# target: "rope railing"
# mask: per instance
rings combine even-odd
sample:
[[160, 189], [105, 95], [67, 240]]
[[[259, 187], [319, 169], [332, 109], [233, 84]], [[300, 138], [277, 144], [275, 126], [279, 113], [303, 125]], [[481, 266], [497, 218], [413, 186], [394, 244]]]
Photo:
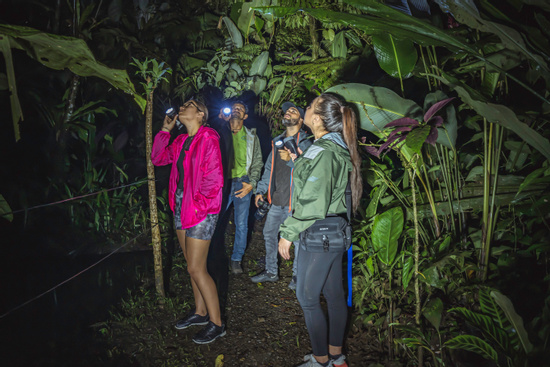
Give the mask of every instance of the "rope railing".
[[0, 316], [0, 320], [1, 319], [9, 315], [15, 311], [27, 305], [49, 293], [53, 291], [59, 287], [72, 280], [104, 261], [111, 256], [134, 241], [141, 236], [146, 234], [151, 231], [152, 228], [158, 225], [158, 223], [151, 227], [147, 229], [141, 233], [131, 239], [99, 260], [91, 265], [80, 271], [74, 275], [40, 294], [13, 308], [8, 311]]
[[[59, 283], [53, 287], [36, 296], [0, 315], [0, 319], [4, 318], [12, 313], [51, 292], [101, 263], [140, 237], [150, 232], [152, 228], [159, 225], [157, 222], [155, 225], [147, 229], [129, 240], [125, 243], [108, 254], [96, 262], [67, 279]], [[123, 188], [145, 183], [150, 180], [148, 179], [112, 188], [99, 190], [99, 191], [62, 200], [50, 203], [38, 205], [29, 208], [17, 210], [3, 214], [2, 216], [24, 212], [31, 210], [60, 204], [108, 192]]]
[[[42, 204], [23, 209], [16, 210], [11, 212], [7, 212], [2, 214], [3, 217], [12, 214], [17, 214], [22, 212], [26, 212], [30, 210], [56, 205], [84, 198], [119, 189], [145, 183], [150, 180], [148, 179], [140, 181], [129, 184], [123, 185], [116, 187], [107, 189], [103, 189], [95, 192], [74, 197], [46, 204]], [[152, 180], [155, 181], [157, 180]]]

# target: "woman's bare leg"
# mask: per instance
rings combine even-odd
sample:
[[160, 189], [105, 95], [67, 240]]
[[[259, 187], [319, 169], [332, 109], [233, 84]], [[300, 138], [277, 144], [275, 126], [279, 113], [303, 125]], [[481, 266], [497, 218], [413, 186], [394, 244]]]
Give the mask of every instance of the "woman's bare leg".
[[[207, 259], [210, 242], [210, 240], [203, 240], [186, 237], [185, 244], [187, 254], [186, 258], [187, 262], [187, 268], [193, 283], [200, 293], [201, 307], [205, 304], [210, 320], [218, 326], [222, 326], [218, 295], [215, 283], [207, 270]], [[197, 310], [200, 308], [197, 304]]]
[[[208, 312], [207, 309], [206, 304], [198, 287], [192, 276], [191, 278], [191, 283], [194, 297], [195, 305], [195, 313], [201, 316], [205, 316]], [[176, 233], [186, 261], [189, 268], [189, 258], [187, 252], [186, 240], [187, 240], [186, 234], [186, 230], [176, 230]]]

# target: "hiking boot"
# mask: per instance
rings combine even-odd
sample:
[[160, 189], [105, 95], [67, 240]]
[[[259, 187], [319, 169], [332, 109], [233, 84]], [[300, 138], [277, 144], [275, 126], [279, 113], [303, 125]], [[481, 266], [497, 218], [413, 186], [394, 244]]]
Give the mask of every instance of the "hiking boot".
[[180, 320], [176, 323], [175, 328], [180, 330], [185, 329], [191, 326], [198, 325], [204, 325], [208, 324], [209, 320], [209, 318], [208, 314], [203, 316], [200, 316], [193, 311], [190, 313], [184, 318]]
[[234, 274], [242, 274], [243, 272], [241, 261], [235, 261], [231, 260], [231, 272]]
[[296, 276], [293, 276], [291, 281], [288, 285], [288, 288], [294, 291], [296, 291], [297, 286], [296, 281]]
[[279, 280], [279, 278], [277, 274], [273, 274], [266, 271], [264, 271], [259, 274], [250, 278], [253, 283], [270, 282], [275, 282]]
[[223, 336], [226, 334], [225, 327], [225, 323], [220, 326], [215, 325], [211, 320], [206, 327], [198, 332], [192, 339], [195, 343], [200, 344], [207, 344], [212, 342], [218, 338]]
[[329, 359], [330, 357], [332, 361], [334, 367], [348, 367], [348, 365], [346, 361], [344, 360], [346, 359], [344, 355], [342, 354], [341, 354], [335, 359], [333, 359], [332, 356], [329, 355]]
[[[299, 365], [298, 367], [323, 367], [323, 364], [319, 363], [315, 358], [313, 354], [309, 354], [305, 356], [304, 357], [304, 363]], [[331, 359], [330, 358], [326, 367], [333, 367], [333, 363]]]

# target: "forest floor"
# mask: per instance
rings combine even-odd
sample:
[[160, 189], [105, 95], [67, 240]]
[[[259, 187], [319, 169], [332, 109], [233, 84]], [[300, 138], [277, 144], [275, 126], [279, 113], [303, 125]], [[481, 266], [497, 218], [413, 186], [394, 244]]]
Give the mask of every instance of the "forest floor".
[[[292, 273], [292, 261], [282, 261], [280, 265], [280, 280], [274, 283], [254, 284], [249, 278], [262, 270], [265, 256], [262, 228], [264, 221], [255, 223], [250, 241], [243, 260], [244, 273], [237, 275], [229, 274], [227, 285], [227, 298], [222, 303], [222, 312], [227, 332], [225, 336], [207, 345], [196, 345], [191, 338], [201, 328], [196, 326], [181, 331], [174, 328], [175, 322], [190, 311], [193, 302], [190, 284], [181, 252], [177, 247], [166, 302], [161, 308], [154, 300], [152, 275], [145, 279], [142, 287], [122, 302], [120, 307], [112, 313], [112, 318], [98, 330], [108, 339], [110, 362], [123, 359], [126, 363], [130, 358], [132, 366], [256, 366], [293, 366], [299, 364], [305, 354], [311, 353], [311, 347], [302, 311], [296, 298], [295, 292], [288, 288]], [[400, 364], [388, 363], [374, 328], [359, 326], [356, 311], [351, 308], [344, 350], [350, 367], [400, 366]], [[225, 242], [232, 244], [234, 228], [230, 221], [225, 237]]]

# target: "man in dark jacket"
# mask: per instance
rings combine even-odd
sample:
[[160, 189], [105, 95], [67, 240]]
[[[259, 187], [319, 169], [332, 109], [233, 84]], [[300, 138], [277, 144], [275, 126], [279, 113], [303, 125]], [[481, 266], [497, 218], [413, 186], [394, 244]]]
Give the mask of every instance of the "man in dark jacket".
[[[302, 128], [304, 113], [303, 109], [296, 106], [291, 102], [285, 102], [282, 106], [284, 116], [282, 122], [287, 130], [272, 141], [272, 149], [265, 163], [263, 175], [256, 188], [255, 203], [257, 207], [271, 204], [267, 216], [263, 231], [266, 251], [266, 261], [265, 270], [250, 279], [255, 283], [270, 281], [274, 282], [278, 280], [278, 234], [280, 225], [292, 214], [292, 189], [293, 183], [292, 178], [293, 162], [290, 158], [288, 150], [276, 147], [275, 143], [291, 136], [303, 152], [313, 143], [307, 134]], [[295, 257], [293, 267], [293, 278], [289, 285], [290, 289], [295, 289], [296, 266], [299, 246], [295, 246]]]

